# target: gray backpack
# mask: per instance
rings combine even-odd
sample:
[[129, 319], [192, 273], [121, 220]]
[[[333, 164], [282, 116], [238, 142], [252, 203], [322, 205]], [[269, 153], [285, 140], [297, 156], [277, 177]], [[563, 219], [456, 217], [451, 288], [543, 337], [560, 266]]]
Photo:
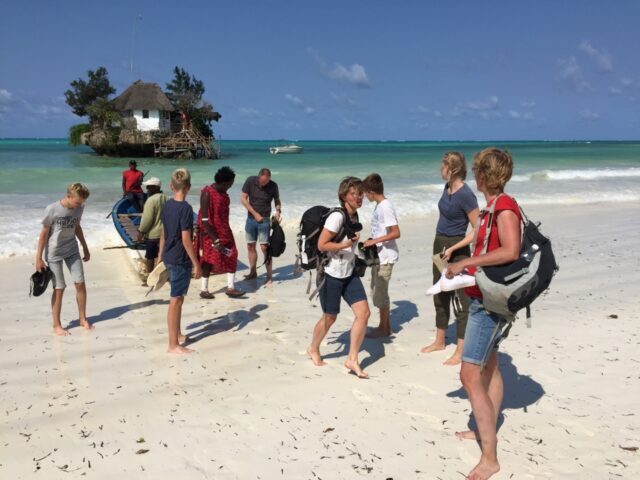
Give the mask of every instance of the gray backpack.
[[[514, 262], [503, 265], [479, 267], [475, 275], [476, 283], [483, 295], [483, 306], [489, 311], [499, 314], [512, 321], [519, 310], [526, 308], [527, 324], [531, 315], [530, 306], [537, 297], [548, 288], [553, 277], [559, 268], [555, 260], [550, 240], [540, 232], [539, 225], [529, 220], [522, 209], [518, 206], [522, 219], [523, 225], [520, 257]], [[481, 254], [486, 253], [491, 232], [495, 207], [500, 194], [486, 212], [489, 216]], [[479, 219], [472, 251], [474, 252], [481, 218]]]

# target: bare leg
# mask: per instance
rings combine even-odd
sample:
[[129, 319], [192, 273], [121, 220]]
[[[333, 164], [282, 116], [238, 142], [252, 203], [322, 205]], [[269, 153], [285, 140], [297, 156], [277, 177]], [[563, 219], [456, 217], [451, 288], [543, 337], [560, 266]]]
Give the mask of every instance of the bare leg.
[[344, 363], [345, 367], [356, 374], [359, 378], [368, 378], [368, 374], [363, 371], [358, 362], [358, 354], [366, 333], [367, 323], [370, 316], [370, 311], [367, 300], [363, 300], [352, 305], [352, 309], [355, 315], [355, 318], [351, 329], [350, 342], [350, 347], [347, 361]]
[[51, 299], [52, 314], [53, 320], [53, 330], [56, 335], [65, 336], [70, 334], [70, 332], [62, 327], [61, 322], [61, 312], [62, 300], [64, 292], [64, 289], [54, 289]]
[[184, 347], [179, 344], [180, 338], [180, 332], [181, 328], [180, 324], [181, 320], [181, 313], [184, 297], [171, 297], [168, 310], [167, 318], [169, 341], [168, 352], [171, 353], [184, 354], [193, 352], [193, 350]]
[[380, 316], [380, 323], [377, 327], [366, 334], [367, 338], [375, 338], [386, 337], [391, 336], [392, 332], [390, 324], [390, 307], [384, 308], [379, 308]]
[[323, 314], [314, 327], [311, 343], [307, 349], [308, 354], [316, 366], [322, 366], [327, 363], [322, 360], [319, 348], [321, 343], [338, 316], [337, 315]]
[[75, 283], [76, 291], [76, 298], [78, 307], [79, 315], [79, 322], [81, 326], [85, 329], [90, 330], [95, 328], [87, 319], [86, 314], [87, 292], [85, 283]]
[[249, 280], [257, 278], [257, 267], [256, 269], [257, 261], [257, 257], [256, 242], [247, 244], [248, 252], [248, 257], [250, 269], [249, 274], [245, 275], [245, 280]]
[[[482, 453], [479, 462], [466, 478], [476, 480], [485, 480], [499, 471], [500, 467], [497, 459], [496, 414], [496, 409], [489, 395], [486, 381], [483, 377], [479, 365], [463, 362], [460, 375], [464, 387], [468, 394], [471, 403], [473, 414], [477, 424]], [[494, 372], [489, 372], [489, 379], [493, 376]], [[494, 368], [498, 369], [496, 363]], [[502, 391], [499, 396], [502, 398]], [[492, 356], [496, 356], [495, 351]]]
[[446, 329], [437, 328], [436, 333], [436, 338], [433, 343], [429, 345], [422, 348], [421, 351], [423, 353], [429, 353], [434, 351], [445, 350], [445, 339]]
[[[272, 261], [271, 259], [265, 264], [266, 270], [266, 278], [265, 285], [271, 284], [272, 282]], [[261, 248], [263, 255], [263, 256], [266, 260], [267, 254], [268, 244], [261, 244]]]
[[464, 343], [464, 339], [457, 339], [457, 345], [454, 354], [450, 358], [443, 362], [444, 365], [454, 366], [460, 364], [462, 360], [462, 354]]
[[[492, 354], [489, 359], [482, 373], [482, 380], [486, 390], [487, 390], [495, 410], [496, 425], [498, 420], [503, 399], [503, 390], [504, 392], [503, 380], [498, 365], [497, 354]], [[478, 440], [477, 432], [469, 429], [468, 431], [456, 432], [456, 437], [463, 439]]]

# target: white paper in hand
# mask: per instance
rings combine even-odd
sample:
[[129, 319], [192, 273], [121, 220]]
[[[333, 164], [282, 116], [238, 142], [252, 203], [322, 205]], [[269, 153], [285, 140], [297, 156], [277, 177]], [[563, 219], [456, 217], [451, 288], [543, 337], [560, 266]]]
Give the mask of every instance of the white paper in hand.
[[431, 287], [426, 292], [427, 295], [435, 295], [441, 292], [451, 291], [475, 285], [475, 277], [470, 275], [461, 273], [450, 279], [446, 277], [447, 269], [445, 269], [439, 280]]

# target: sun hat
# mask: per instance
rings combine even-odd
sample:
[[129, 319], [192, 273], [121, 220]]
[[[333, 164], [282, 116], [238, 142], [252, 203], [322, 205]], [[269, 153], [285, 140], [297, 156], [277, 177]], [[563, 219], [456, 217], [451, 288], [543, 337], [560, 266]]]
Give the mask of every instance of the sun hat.
[[49, 268], [45, 268], [41, 271], [37, 271], [31, 276], [30, 281], [30, 296], [35, 296], [37, 297], [43, 294], [46, 290], [50, 281], [52, 280], [53, 274]]
[[142, 185], [149, 186], [154, 186], [161, 187], [161, 180], [157, 177], [152, 177], [147, 180], [143, 182], [142, 181]]
[[152, 291], [156, 291], [162, 287], [169, 279], [169, 273], [163, 261], [158, 263], [158, 264], [150, 274], [147, 278], [147, 284], [151, 287], [145, 296], [152, 292]]

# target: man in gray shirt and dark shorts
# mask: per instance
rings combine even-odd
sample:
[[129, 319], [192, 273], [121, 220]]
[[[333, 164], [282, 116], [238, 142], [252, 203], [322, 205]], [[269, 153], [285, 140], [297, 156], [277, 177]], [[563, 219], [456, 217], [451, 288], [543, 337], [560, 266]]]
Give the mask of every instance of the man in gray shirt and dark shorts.
[[[248, 280], [257, 278], [257, 255], [256, 243], [259, 243], [266, 261], [267, 250], [269, 243], [271, 204], [273, 200], [275, 207], [275, 219], [280, 222], [281, 206], [278, 185], [271, 178], [271, 171], [267, 168], [262, 168], [257, 176], [249, 176], [242, 187], [241, 202], [248, 212], [245, 228], [250, 268], [250, 273], [244, 277]], [[267, 273], [265, 285], [272, 282], [272, 263], [270, 259], [266, 264]]]

